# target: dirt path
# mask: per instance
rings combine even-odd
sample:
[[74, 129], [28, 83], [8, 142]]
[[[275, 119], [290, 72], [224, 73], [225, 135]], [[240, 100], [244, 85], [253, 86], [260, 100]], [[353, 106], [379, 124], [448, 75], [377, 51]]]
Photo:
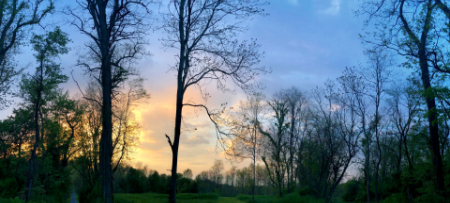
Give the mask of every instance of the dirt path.
[[70, 203], [78, 203], [76, 199], [76, 193], [73, 191], [71, 195], [71, 198]]

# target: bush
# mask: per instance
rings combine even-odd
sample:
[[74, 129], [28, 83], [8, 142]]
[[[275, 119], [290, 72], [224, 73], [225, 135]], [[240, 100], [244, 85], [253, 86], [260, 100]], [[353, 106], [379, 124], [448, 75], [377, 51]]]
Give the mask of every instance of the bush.
[[301, 196], [317, 196], [317, 191], [313, 188], [307, 186], [305, 187], [304, 187], [300, 189], [299, 188], [298, 194]]
[[380, 202], [385, 203], [404, 203], [408, 202], [406, 198], [403, 194], [393, 194], [391, 195], [382, 201]]
[[348, 181], [344, 184], [344, 195], [342, 196], [344, 201], [349, 202], [353, 202], [355, 201], [357, 197], [358, 191], [360, 189], [360, 185], [358, 181], [353, 179]]

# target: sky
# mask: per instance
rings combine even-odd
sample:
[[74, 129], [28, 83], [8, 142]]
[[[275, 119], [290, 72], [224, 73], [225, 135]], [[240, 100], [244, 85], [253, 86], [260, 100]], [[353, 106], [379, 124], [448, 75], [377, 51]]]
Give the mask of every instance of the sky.
[[[269, 96], [281, 89], [296, 86], [305, 92], [323, 84], [328, 79], [336, 79], [346, 67], [355, 66], [366, 61], [363, 52], [365, 48], [358, 35], [363, 33], [363, 24], [364, 18], [355, 18], [354, 11], [358, 9], [358, 1], [354, 0], [270, 0], [270, 5], [264, 7], [269, 16], [257, 16], [248, 24], [249, 30], [240, 36], [240, 40], [256, 38], [261, 45], [261, 49], [265, 54], [259, 65], [269, 68], [273, 71], [259, 79], [266, 87], [260, 91]], [[175, 110], [176, 83], [175, 72], [168, 70], [175, 63], [174, 56], [176, 50], [165, 49], [158, 40], [165, 36], [160, 30], [149, 32], [148, 38], [151, 43], [145, 48], [153, 54], [139, 61], [138, 67], [145, 81], [145, 88], [151, 95], [151, 99], [141, 103], [134, 109], [135, 116], [141, 127], [140, 141], [129, 163], [135, 165], [143, 166], [164, 173], [168, 173], [171, 166], [171, 152], [165, 134], [173, 137]], [[224, 159], [223, 153], [217, 143], [215, 131], [212, 124], [206, 117], [205, 112], [195, 112], [191, 109], [184, 109], [183, 115], [184, 121], [183, 129], [198, 129], [182, 133], [179, 154], [178, 172], [183, 172], [187, 167], [193, 170], [194, 175], [210, 168], [216, 159], [220, 159], [226, 162], [226, 170], [233, 165], [240, 167], [247, 166], [250, 162], [236, 163]], [[48, 20], [55, 25], [59, 25], [63, 31], [68, 32], [72, 40], [70, 53], [60, 58], [64, 73], [69, 75], [73, 71], [76, 81], [86, 81], [87, 76], [83, 75], [83, 71], [74, 65], [78, 57], [77, 52], [83, 48], [88, 39], [68, 24], [64, 14], [58, 13], [54, 17]], [[245, 94], [238, 89], [233, 93], [225, 93], [216, 90], [215, 85], [207, 88], [213, 97], [206, 103], [209, 108], [220, 107], [221, 103], [227, 102], [229, 106], [234, 106], [241, 100], [245, 99]], [[191, 89], [185, 97], [186, 101], [203, 102], [196, 89]], [[72, 79], [62, 87], [73, 95], [80, 92]], [[32, 52], [23, 47], [19, 58], [31, 62]], [[0, 120], [12, 113], [12, 107], [0, 112]], [[59, 0], [56, 5], [61, 8], [72, 2]], [[31, 67], [25, 71], [32, 71]], [[23, 61], [22, 66], [27, 65]]]

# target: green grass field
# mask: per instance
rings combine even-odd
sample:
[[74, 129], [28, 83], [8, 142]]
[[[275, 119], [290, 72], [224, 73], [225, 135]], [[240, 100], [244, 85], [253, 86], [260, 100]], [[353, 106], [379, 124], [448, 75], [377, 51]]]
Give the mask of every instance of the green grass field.
[[[248, 195], [239, 195], [236, 197], [220, 197], [214, 194], [177, 194], [177, 202], [184, 203], [244, 203], [251, 202], [252, 198]], [[168, 203], [168, 195], [162, 194], [155, 194], [148, 193], [144, 194], [115, 194], [115, 203]], [[310, 196], [300, 196], [294, 193], [286, 195], [282, 198], [278, 198], [274, 196], [255, 196], [255, 202], [258, 203], [324, 203], [324, 201], [315, 198]]]
[[[143, 194], [115, 194], [115, 203], [168, 203], [168, 195], [164, 194], [158, 194], [147, 193]], [[214, 194], [177, 194], [177, 202], [184, 203], [193, 203], [197, 202], [202, 203], [232, 203], [234, 202], [238, 203], [242, 202], [234, 198], [228, 198], [220, 197]]]

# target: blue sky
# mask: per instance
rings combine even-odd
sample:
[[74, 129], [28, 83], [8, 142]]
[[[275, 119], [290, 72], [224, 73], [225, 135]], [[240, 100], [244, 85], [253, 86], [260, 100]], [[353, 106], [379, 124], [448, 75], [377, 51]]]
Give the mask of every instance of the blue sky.
[[[358, 7], [358, 1], [354, 0], [271, 0], [269, 5], [264, 9], [271, 15], [264, 17], [258, 16], [249, 22], [249, 30], [239, 38], [244, 39], [257, 38], [265, 55], [260, 65], [265, 66], [272, 69], [272, 73], [262, 77], [261, 82], [267, 87], [261, 91], [269, 96], [280, 89], [296, 86], [305, 91], [320, 86], [328, 79], [336, 79], [347, 66], [356, 66], [366, 60], [363, 54], [364, 48], [358, 35], [363, 33], [363, 23], [364, 19], [355, 17], [354, 12]], [[139, 162], [163, 173], [170, 168], [171, 153], [164, 135], [166, 133], [171, 135], [173, 131], [175, 92], [175, 73], [167, 70], [174, 64], [175, 50], [165, 50], [158, 41], [164, 34], [158, 30], [148, 34], [150, 45], [146, 48], [154, 54], [140, 61], [139, 66], [143, 77], [146, 78], [145, 87], [152, 97], [149, 101], [140, 105], [135, 109], [136, 117], [142, 127], [140, 144], [131, 163]], [[215, 159], [223, 159], [221, 152], [216, 146], [216, 140], [213, 127], [203, 114], [196, 115], [192, 110], [187, 109], [184, 113], [186, 126], [191, 127], [195, 126], [199, 129], [193, 133], [184, 133], [181, 141], [179, 170], [181, 171], [188, 167], [196, 174], [203, 170], [209, 169]], [[66, 17], [59, 13], [47, 21], [62, 27], [64, 31], [68, 32], [72, 40], [70, 53], [60, 58], [64, 73], [69, 74], [72, 70], [76, 79], [84, 82], [86, 77], [82, 74], [82, 70], [74, 65], [78, 56], [76, 51], [82, 51], [87, 38], [80, 34], [75, 28], [68, 25]], [[233, 94], [216, 91], [214, 86], [208, 89], [214, 97], [207, 104], [211, 107], [219, 107], [221, 103], [227, 102], [231, 105], [236, 105], [238, 101], [244, 99], [245, 95], [240, 90]], [[20, 58], [23, 64], [33, 62], [31, 52], [23, 47]], [[71, 80], [62, 86], [73, 95], [79, 91]], [[187, 94], [186, 99], [200, 102], [198, 92], [194, 89]], [[61, 0], [57, 2], [59, 8], [74, 2]], [[0, 119], [4, 118], [11, 113], [11, 108], [1, 112]], [[168, 3], [164, 0], [163, 7]], [[242, 162], [240, 166], [248, 164]], [[36, 32], [40, 32], [37, 27]]]

